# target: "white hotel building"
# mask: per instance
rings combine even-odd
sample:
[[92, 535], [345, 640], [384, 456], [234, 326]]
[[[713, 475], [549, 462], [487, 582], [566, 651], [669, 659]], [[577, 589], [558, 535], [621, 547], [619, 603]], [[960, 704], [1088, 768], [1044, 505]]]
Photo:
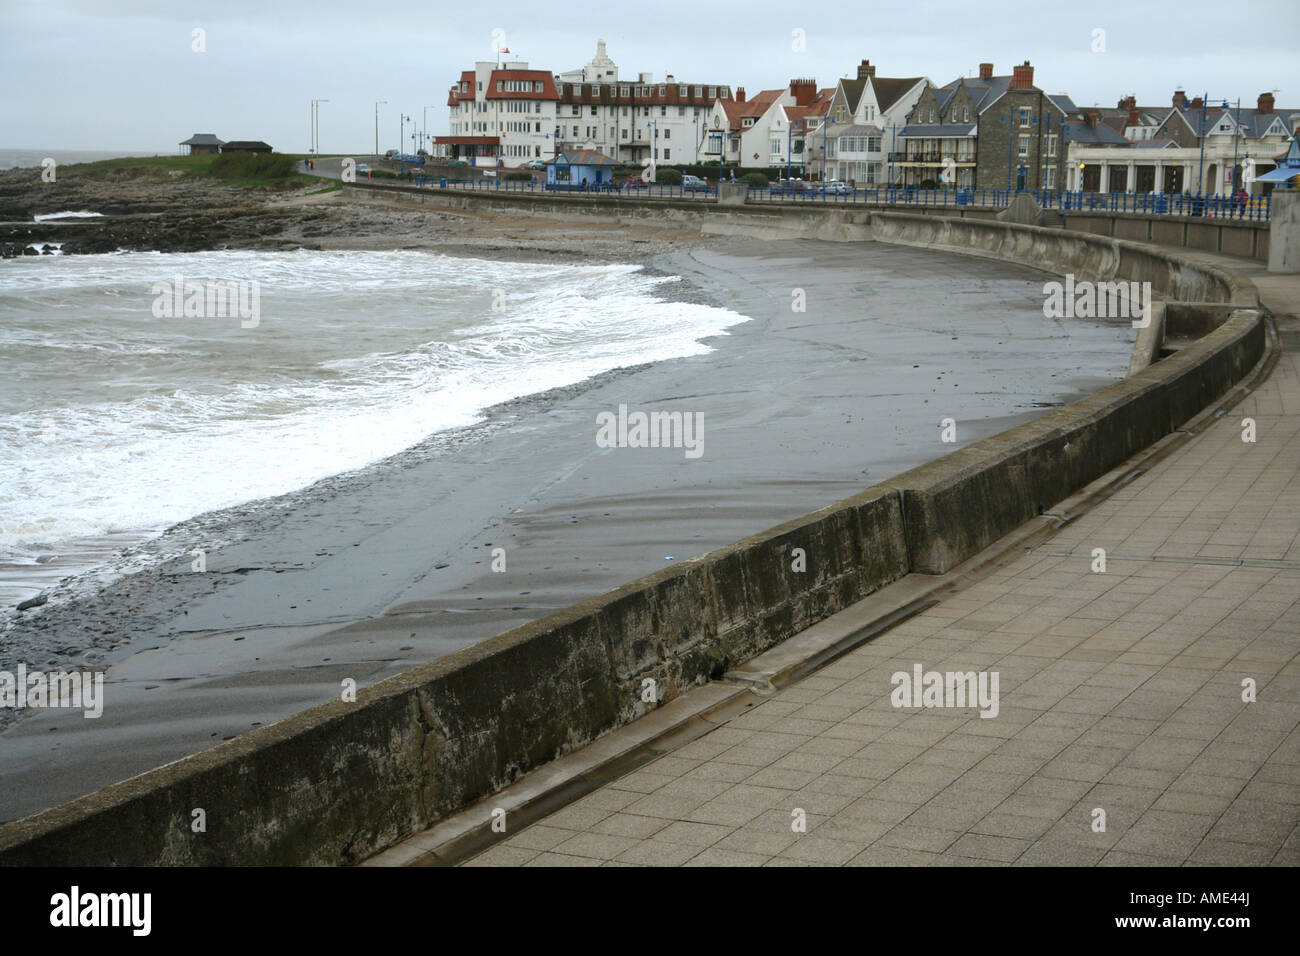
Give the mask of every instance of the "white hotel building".
[[604, 40], [599, 40], [595, 57], [585, 67], [555, 76], [558, 94], [555, 134], [559, 149], [585, 148], [599, 151], [629, 165], [648, 163], [691, 164], [707, 160], [705, 140], [709, 115], [715, 102], [731, 100], [731, 89], [727, 85], [684, 83], [667, 74], [663, 81], [655, 82], [652, 73], [639, 73], [635, 81], [620, 79], [617, 66], [607, 55]]
[[527, 62], [477, 62], [473, 71], [465, 71], [449, 91], [450, 135], [436, 137], [435, 154], [451, 161], [461, 160], [475, 166], [516, 168], [533, 159], [550, 160], [562, 149], [594, 149], [631, 166], [647, 163], [687, 164], [705, 160], [704, 139], [710, 110], [715, 102], [731, 100], [731, 88], [725, 85], [680, 83], [671, 74], [657, 84], [650, 73], [640, 73], [635, 81], [622, 80], [601, 39], [595, 56], [585, 67], [558, 75], [529, 68]]
[[547, 71], [529, 69], [527, 62], [511, 61], [501, 64], [491, 61], [476, 62], [475, 70], [463, 72], [459, 81], [449, 90], [450, 135], [437, 137], [434, 144], [437, 154], [450, 160], [461, 160], [475, 166], [495, 167], [517, 167], [532, 159], [550, 159], [554, 154], [554, 136], [558, 95], [553, 76]]

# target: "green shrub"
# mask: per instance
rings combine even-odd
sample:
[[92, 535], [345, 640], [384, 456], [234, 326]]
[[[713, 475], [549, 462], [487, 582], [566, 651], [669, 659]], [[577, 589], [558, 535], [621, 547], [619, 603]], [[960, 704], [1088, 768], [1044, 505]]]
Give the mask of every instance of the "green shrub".
[[680, 185], [682, 182], [682, 174], [679, 170], [667, 168], [656, 169], [656, 182], [660, 184], [675, 185]]
[[291, 156], [273, 153], [263, 154], [243, 152], [221, 153], [213, 158], [209, 172], [214, 177], [226, 179], [250, 179], [265, 180], [284, 179], [295, 175], [299, 170], [302, 163]]
[[532, 173], [516, 172], [505, 174], [504, 179], [514, 181], [531, 181], [533, 178]]
[[762, 173], [750, 173], [743, 178], [750, 185], [757, 188], [766, 188], [769, 184], [769, 180], [767, 176]]

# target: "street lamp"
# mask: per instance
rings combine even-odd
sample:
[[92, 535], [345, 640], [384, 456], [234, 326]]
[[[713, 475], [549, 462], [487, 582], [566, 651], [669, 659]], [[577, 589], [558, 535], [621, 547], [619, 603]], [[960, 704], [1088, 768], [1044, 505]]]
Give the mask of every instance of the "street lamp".
[[318, 155], [319, 153], [319, 115], [318, 104], [330, 101], [328, 99], [312, 99], [312, 141], [311, 152]]
[[374, 155], [377, 159], [380, 154], [378, 149], [379, 141], [379, 105], [386, 105], [388, 101], [376, 101], [375, 106], [375, 148]]

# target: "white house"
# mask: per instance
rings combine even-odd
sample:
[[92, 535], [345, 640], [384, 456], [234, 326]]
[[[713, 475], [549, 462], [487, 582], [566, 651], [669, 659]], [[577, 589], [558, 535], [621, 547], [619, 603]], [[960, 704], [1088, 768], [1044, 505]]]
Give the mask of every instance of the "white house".
[[820, 166], [824, 158], [825, 178], [853, 182], [859, 185], [884, 184], [887, 180], [888, 153], [898, 151], [897, 143], [910, 113], [929, 84], [927, 77], [895, 78], [876, 76], [876, 67], [864, 58], [858, 67], [856, 78], [839, 80], [831, 103], [823, 136], [811, 136], [813, 164]]

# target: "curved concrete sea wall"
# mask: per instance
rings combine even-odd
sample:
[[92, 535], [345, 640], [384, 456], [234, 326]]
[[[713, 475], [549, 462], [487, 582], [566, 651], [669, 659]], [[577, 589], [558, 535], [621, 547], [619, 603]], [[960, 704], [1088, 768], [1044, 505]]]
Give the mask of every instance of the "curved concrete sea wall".
[[[356, 703], [329, 703], [0, 829], [0, 865], [268, 864], [348, 864], [371, 855], [645, 712], [641, 681], [654, 677], [666, 700], [703, 683], [909, 573], [941, 574], [1180, 426], [1248, 374], [1265, 353], [1265, 328], [1250, 283], [1155, 250], [1108, 238], [976, 220], [871, 213], [869, 226], [881, 239], [1006, 258], [1048, 268], [1144, 281], [1180, 300], [1236, 304], [1228, 320], [1171, 357], [1071, 405], [948, 455], [829, 507], [662, 571], [359, 691]], [[196, 807], [206, 811], [207, 832], [194, 834], [189, 827]], [[791, 571], [792, 549], [805, 549], [807, 572]]]

